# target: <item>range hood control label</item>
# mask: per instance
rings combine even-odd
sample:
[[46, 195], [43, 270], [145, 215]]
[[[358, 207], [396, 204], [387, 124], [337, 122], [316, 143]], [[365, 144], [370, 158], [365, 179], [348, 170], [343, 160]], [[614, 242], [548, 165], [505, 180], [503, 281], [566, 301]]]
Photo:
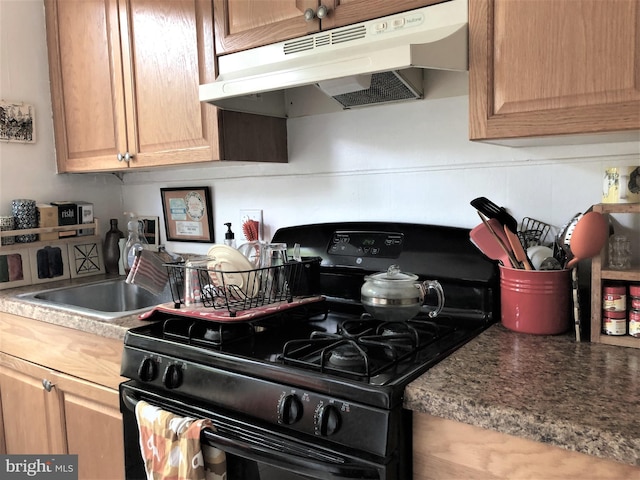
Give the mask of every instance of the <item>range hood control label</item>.
[[369, 232], [347, 231], [335, 231], [327, 253], [334, 255], [354, 257], [368, 257], [391, 258], [397, 258], [402, 251], [404, 236], [402, 233], [392, 232]]

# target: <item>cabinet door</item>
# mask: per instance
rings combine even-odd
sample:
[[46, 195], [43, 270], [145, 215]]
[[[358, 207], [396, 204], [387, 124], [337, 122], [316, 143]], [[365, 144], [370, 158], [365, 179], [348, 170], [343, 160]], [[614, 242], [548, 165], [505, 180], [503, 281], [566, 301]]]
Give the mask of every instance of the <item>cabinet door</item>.
[[130, 167], [145, 167], [159, 165], [170, 165], [208, 161], [220, 158], [218, 148], [217, 111], [215, 107], [199, 101], [199, 84], [212, 81], [215, 77], [215, 60], [213, 44], [213, 16], [211, 0], [131, 0], [120, 3], [120, 17], [122, 38], [129, 152], [134, 155]]
[[119, 397], [117, 391], [59, 373], [56, 380], [56, 385], [64, 412], [64, 428], [68, 453], [78, 455], [78, 478], [95, 479], [93, 480], [124, 478], [124, 452], [122, 418], [119, 409]]
[[62, 411], [59, 399], [54, 391], [47, 392], [42, 383], [45, 379], [55, 384], [55, 373], [50, 370], [5, 354], [0, 354], [0, 404], [2, 412], [6, 454], [66, 454], [66, 445], [64, 440], [62, 418]]
[[433, 4], [440, 3], [446, 0], [399, 0], [391, 2], [387, 0], [337, 0], [329, 1], [325, 0], [321, 2], [330, 9], [327, 17], [322, 20], [322, 29], [324, 30], [352, 24], [402, 12]]
[[640, 2], [636, 0], [476, 0], [469, 2], [470, 20], [470, 139], [486, 139], [637, 130], [640, 124]]
[[214, 9], [216, 48], [216, 55], [234, 52], [281, 41], [317, 32], [321, 26], [317, 17], [307, 23], [304, 18], [304, 11], [310, 8], [315, 11], [319, 3], [318, 0], [271, 0], [267, 3], [263, 0], [214, 0]]
[[59, 172], [114, 170], [126, 168], [127, 164], [117, 161], [117, 152], [125, 152], [127, 148], [125, 111], [117, 0], [45, 0], [45, 6], [50, 75], [57, 162]]

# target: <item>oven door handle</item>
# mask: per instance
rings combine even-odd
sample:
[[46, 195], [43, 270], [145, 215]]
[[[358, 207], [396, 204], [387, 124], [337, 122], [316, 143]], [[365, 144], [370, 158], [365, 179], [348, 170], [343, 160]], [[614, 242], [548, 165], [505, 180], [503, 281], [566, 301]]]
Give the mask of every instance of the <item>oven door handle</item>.
[[[322, 479], [341, 479], [345, 480], [360, 479], [380, 479], [380, 474], [374, 466], [362, 461], [357, 463], [337, 454], [324, 453], [320, 451], [310, 451], [292, 444], [290, 446], [296, 453], [288, 452], [274, 441], [256, 433], [247, 431], [238, 433], [229, 431], [226, 435], [216, 430], [205, 428], [202, 433], [207, 445], [241, 457], [264, 463], [300, 474]], [[122, 392], [122, 397], [128, 409], [134, 412], [138, 400], [128, 392]]]

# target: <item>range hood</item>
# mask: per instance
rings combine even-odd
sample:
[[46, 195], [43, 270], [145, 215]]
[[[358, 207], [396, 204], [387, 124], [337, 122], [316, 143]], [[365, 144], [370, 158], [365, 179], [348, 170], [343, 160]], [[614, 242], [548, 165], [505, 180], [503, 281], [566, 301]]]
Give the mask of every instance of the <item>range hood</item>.
[[[467, 0], [450, 0], [445, 2], [398, 14], [218, 57], [218, 76], [214, 82], [200, 86], [200, 99], [224, 109], [279, 117], [298, 116], [312, 113], [298, 104], [316, 104], [319, 100], [331, 102], [331, 109], [342, 109], [422, 98], [423, 92], [422, 69], [464, 71], [468, 70], [468, 19]], [[320, 112], [328, 110], [320, 107]]]

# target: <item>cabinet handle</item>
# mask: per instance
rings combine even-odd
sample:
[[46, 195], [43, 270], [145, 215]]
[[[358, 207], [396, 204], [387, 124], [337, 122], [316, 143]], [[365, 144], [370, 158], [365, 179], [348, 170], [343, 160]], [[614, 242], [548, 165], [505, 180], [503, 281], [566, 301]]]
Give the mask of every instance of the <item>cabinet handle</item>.
[[44, 388], [47, 392], [50, 392], [55, 385], [48, 380], [47, 379], [43, 379], [42, 382], [42, 384]]
[[317, 12], [316, 14], [319, 19], [325, 18], [328, 14], [329, 10], [328, 9], [325, 5], [320, 5], [318, 8]]
[[119, 162], [124, 162], [122, 161], [129, 163], [129, 161], [134, 157], [128, 152], [127, 152], [123, 155], [122, 153], [118, 153], [117, 156], [117, 158]]
[[316, 16], [320, 19], [325, 18], [328, 14], [329, 11], [327, 7], [321, 4], [318, 8], [317, 12], [310, 8], [306, 9], [304, 13], [304, 17], [305, 21], [309, 22], [313, 20]]
[[304, 18], [306, 22], [308, 22], [312, 21], [315, 17], [315, 12], [313, 9], [309, 8], [305, 10], [304, 14]]

